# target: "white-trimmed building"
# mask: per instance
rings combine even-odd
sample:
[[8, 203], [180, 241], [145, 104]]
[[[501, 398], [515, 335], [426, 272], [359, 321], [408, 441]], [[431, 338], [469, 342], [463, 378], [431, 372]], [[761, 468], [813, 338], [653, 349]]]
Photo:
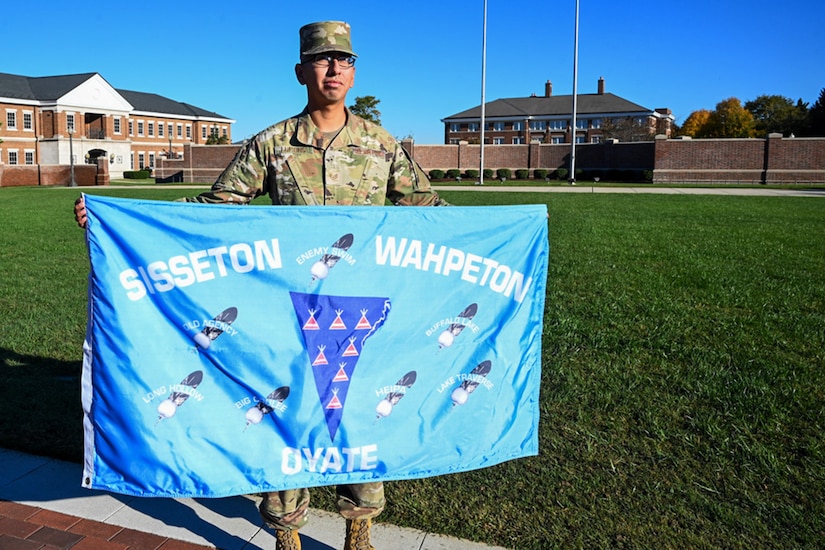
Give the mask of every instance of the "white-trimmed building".
[[108, 157], [111, 177], [120, 178], [125, 171], [154, 166], [157, 158], [170, 155], [175, 158], [182, 154], [184, 143], [205, 144], [212, 134], [231, 142], [231, 125], [236, 121], [204, 109], [155, 94], [115, 89], [98, 73], [37, 77], [0, 73], [0, 162], [9, 165], [59, 165], [95, 163], [99, 157]]

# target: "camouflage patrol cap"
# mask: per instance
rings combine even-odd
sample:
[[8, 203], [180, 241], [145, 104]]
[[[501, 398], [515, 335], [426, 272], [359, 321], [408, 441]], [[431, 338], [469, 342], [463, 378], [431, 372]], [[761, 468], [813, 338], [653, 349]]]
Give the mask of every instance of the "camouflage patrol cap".
[[325, 52], [341, 52], [357, 57], [352, 48], [349, 23], [339, 21], [324, 21], [304, 25], [300, 30], [300, 54], [302, 58], [312, 55]]

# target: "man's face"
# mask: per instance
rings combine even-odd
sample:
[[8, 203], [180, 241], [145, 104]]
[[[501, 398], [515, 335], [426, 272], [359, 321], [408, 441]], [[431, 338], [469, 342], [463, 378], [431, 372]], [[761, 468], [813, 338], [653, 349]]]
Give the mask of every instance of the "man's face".
[[307, 87], [308, 103], [311, 108], [341, 104], [345, 102], [346, 95], [354, 83], [355, 67], [344, 60], [351, 59], [347, 54], [336, 52], [331, 52], [323, 54], [318, 54], [295, 66], [296, 75], [299, 82]]

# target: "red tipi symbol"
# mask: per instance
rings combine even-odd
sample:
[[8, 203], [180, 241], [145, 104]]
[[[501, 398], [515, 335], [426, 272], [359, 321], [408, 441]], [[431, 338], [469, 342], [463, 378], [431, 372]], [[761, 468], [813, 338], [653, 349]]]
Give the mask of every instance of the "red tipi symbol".
[[342, 382], [350, 380], [344, 369], [347, 363], [339, 363], [339, 370], [335, 377], [333, 378], [333, 382]]
[[336, 310], [336, 318], [330, 326], [330, 330], [341, 330], [347, 328], [343, 321], [341, 317], [343, 310], [339, 309], [340, 310]]
[[333, 396], [327, 405], [325, 409], [339, 409], [343, 407], [340, 401], [337, 396], [338, 389], [333, 389]]
[[312, 364], [313, 366], [322, 365], [327, 365], [328, 361], [324, 354], [324, 350], [326, 346], [318, 345], [319, 352], [316, 358]]
[[319, 330], [319, 325], [314, 317], [315, 311], [314, 309], [309, 309], [310, 316], [303, 327], [303, 330]]
[[358, 329], [371, 329], [372, 326], [366, 317], [367, 310], [362, 308], [361, 313], [361, 317], [358, 323], [355, 328]]
[[343, 353], [342, 356], [346, 357], [351, 356], [358, 356], [359, 354], [357, 349], [354, 344], [356, 337], [349, 338], [350, 343]]

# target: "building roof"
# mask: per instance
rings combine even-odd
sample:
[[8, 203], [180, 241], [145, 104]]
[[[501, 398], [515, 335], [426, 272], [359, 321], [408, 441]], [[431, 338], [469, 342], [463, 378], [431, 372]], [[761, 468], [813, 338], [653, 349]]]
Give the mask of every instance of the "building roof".
[[[57, 100], [64, 96], [99, 73], [88, 73], [40, 77], [29, 77], [4, 73], [0, 73], [0, 98], [18, 99], [22, 100], [48, 102]], [[115, 91], [123, 97], [136, 111], [192, 117], [205, 118], [230, 119], [221, 115], [190, 104], [176, 101], [157, 94], [117, 89]]]
[[[572, 94], [546, 97], [540, 96], [498, 99], [485, 104], [485, 118], [511, 118], [520, 117], [525, 118], [548, 117], [570, 115], [572, 111]], [[652, 110], [624, 99], [611, 93], [601, 94], [577, 94], [577, 116], [586, 115], [605, 114], [652, 113]], [[481, 105], [472, 108], [444, 118], [442, 122], [464, 119], [481, 119]]]
[[194, 106], [190, 104], [176, 101], [157, 94], [117, 89], [117, 92], [123, 96], [134, 108], [135, 111], [180, 115], [188, 117], [214, 118], [227, 119], [216, 113]]

